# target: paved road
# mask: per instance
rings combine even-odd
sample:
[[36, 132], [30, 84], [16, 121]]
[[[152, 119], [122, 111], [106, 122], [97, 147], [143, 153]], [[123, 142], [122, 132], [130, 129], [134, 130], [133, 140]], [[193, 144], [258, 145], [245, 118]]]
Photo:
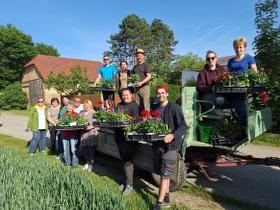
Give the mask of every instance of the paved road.
[[2, 124], [2, 126], [0, 128], [0, 133], [9, 135], [22, 139], [29, 141], [31, 139], [32, 135], [32, 133], [31, 132], [27, 133], [24, 130], [26, 129], [28, 120], [28, 117], [26, 116], [17, 115], [12, 113], [5, 112], [1, 112], [0, 120], [0, 124]]
[[[213, 190], [222, 194], [253, 203], [270, 207], [275, 209], [280, 210], [280, 167], [258, 166], [244, 166], [240, 167], [231, 167], [223, 168], [213, 167], [208, 169], [209, 175], [220, 178], [218, 182], [209, 182], [203, 175], [192, 173], [190, 178], [188, 178], [188, 182], [193, 184], [200, 185], [209, 189], [209, 190]], [[14, 114], [1, 112], [0, 123], [4, 123], [0, 129], [0, 133], [2, 133], [20, 138], [26, 140], [31, 140], [31, 133], [25, 133], [24, 130], [26, 128], [27, 120], [27, 116], [19, 116]], [[241, 150], [243, 153], [252, 155], [256, 157], [263, 157], [274, 156], [280, 158], [280, 148], [276, 148], [264, 146], [253, 145], [251, 144]]]

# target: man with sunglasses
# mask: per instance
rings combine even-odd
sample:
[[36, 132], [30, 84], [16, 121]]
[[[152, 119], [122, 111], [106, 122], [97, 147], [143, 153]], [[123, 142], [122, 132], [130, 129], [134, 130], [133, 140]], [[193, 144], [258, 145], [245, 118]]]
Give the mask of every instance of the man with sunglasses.
[[[110, 63], [110, 58], [108, 55], [104, 55], [103, 57], [103, 61], [104, 65], [98, 69], [98, 75], [93, 85], [94, 87], [98, 84], [101, 79], [104, 80], [114, 80], [115, 75], [117, 71], [116, 72], [116, 68], [112, 65]], [[103, 96], [103, 98], [105, 101], [106, 108], [109, 108], [109, 101], [107, 100], [113, 100], [114, 98], [114, 93], [102, 92]]]
[[[222, 72], [223, 70], [221, 66], [217, 63], [217, 54], [213, 51], [209, 50], [206, 54], [206, 60], [207, 64], [204, 67], [199, 73], [197, 79], [197, 85], [196, 87], [199, 94], [199, 99], [209, 101], [214, 103], [216, 107], [221, 107], [224, 103], [225, 99], [222, 96], [218, 95], [212, 91], [212, 87], [215, 83], [217, 79]], [[203, 104], [205, 109], [210, 109], [212, 105], [204, 104]]]

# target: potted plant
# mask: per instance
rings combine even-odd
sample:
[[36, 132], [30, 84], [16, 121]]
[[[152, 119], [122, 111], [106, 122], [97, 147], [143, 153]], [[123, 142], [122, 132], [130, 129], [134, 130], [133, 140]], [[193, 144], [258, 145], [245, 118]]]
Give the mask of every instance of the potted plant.
[[58, 121], [58, 125], [56, 126], [56, 130], [79, 130], [84, 129], [87, 124], [88, 126], [88, 123], [86, 119], [78, 115], [74, 116], [70, 114], [69, 114], [62, 116]]
[[129, 124], [132, 124], [134, 119], [133, 118], [132, 116], [119, 112], [108, 112], [102, 109], [93, 114], [94, 115], [93, 124], [97, 126], [104, 127], [122, 127]]
[[163, 140], [164, 136], [170, 132], [171, 132], [167, 125], [162, 122], [160, 118], [160, 113], [155, 111], [154, 111], [150, 113], [148, 111], [144, 110], [141, 112], [141, 116], [139, 122], [133, 125], [126, 126], [124, 129], [125, 135], [126, 135], [128, 140], [137, 141], [141, 141], [139, 140], [146, 141], [154, 141]]

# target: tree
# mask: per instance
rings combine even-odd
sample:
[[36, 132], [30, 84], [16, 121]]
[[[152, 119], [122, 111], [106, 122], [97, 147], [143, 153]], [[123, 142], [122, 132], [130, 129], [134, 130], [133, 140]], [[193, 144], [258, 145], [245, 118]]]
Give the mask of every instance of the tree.
[[49, 45], [46, 45], [42, 43], [34, 44], [31, 36], [24, 33], [9, 23], [7, 26], [0, 25], [0, 90], [1, 90], [8, 85], [16, 81], [20, 81], [21, 79], [25, 64], [27, 63], [34, 57], [38, 54], [42, 54], [49, 55], [59, 56], [57, 49]]
[[165, 24], [159, 19], [154, 19], [150, 26], [144, 18], [141, 18], [134, 14], [130, 14], [125, 17], [122, 22], [119, 26], [120, 31], [117, 33], [110, 36], [110, 40], [108, 42], [111, 46], [111, 51], [107, 52], [112, 56], [114, 61], [118, 61], [124, 59], [128, 61], [131, 65], [135, 65], [135, 56], [134, 54], [137, 48], [141, 48], [145, 50], [147, 61], [151, 66], [155, 70], [159, 73], [163, 74], [170, 69], [170, 63], [174, 56], [172, 53], [175, 47], [178, 42], [175, 40], [173, 31]]
[[36, 43], [34, 47], [35, 49], [35, 53], [38, 54], [53, 56], [57, 56], [56, 57], [60, 56], [60, 54], [56, 48], [51, 45], [47, 45], [43, 43]]
[[159, 19], [154, 19], [150, 27], [151, 32], [153, 41], [152, 44], [151, 52], [150, 52], [147, 57], [147, 61], [150, 65], [151, 63], [152, 68], [156, 70], [158, 74], [160, 70], [165, 72], [169, 70], [170, 70], [170, 64], [174, 56], [172, 53], [178, 41], [175, 40], [173, 31], [165, 24]]
[[36, 55], [33, 46], [32, 37], [23, 33], [23, 32], [19, 30], [10, 24], [7, 27], [0, 25], [0, 90], [9, 84], [20, 80], [22, 75], [23, 69], [25, 64]]
[[19, 110], [26, 109], [27, 105], [27, 98], [26, 93], [22, 91], [22, 87], [20, 82], [16, 82], [7, 86], [6, 86], [0, 95], [0, 109], [9, 110]]
[[279, 21], [277, 22], [278, 13], [277, 15], [278, 4], [277, 0], [259, 0], [255, 5], [255, 12], [256, 14], [255, 23], [257, 30], [257, 35], [254, 40], [253, 44], [256, 51], [256, 59], [259, 66], [263, 67], [267, 70], [272, 70], [273, 74], [279, 75], [280, 69], [280, 30]]
[[147, 22], [144, 18], [139, 18], [137, 15], [131, 14], [125, 17], [122, 22], [119, 26], [120, 32], [110, 36], [110, 40], [106, 41], [111, 45], [110, 50], [111, 48], [110, 54], [113, 58], [113, 60], [118, 62], [122, 59], [133, 62], [134, 53], [137, 48], [141, 48], [148, 52], [151, 47], [151, 32], [149, 26]]
[[45, 82], [47, 88], [53, 88], [57, 90], [60, 94], [73, 95], [83, 94], [90, 93], [90, 83], [87, 76], [87, 70], [83, 69], [79, 66], [76, 66], [71, 69], [71, 75], [68, 76], [63, 72], [56, 74], [52, 72], [49, 73], [47, 78]]
[[180, 71], [180, 72], [184, 70], [199, 70], [205, 65], [205, 61], [196, 54], [190, 53], [188, 53], [182, 56], [180, 55], [176, 56], [175, 60], [173, 64], [173, 70], [176, 71]]

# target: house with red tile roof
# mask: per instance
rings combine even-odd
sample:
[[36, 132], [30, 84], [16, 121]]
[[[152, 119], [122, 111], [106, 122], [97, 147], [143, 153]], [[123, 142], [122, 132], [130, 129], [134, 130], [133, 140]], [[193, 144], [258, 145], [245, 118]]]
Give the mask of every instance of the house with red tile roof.
[[87, 71], [88, 79], [92, 85], [97, 76], [98, 69], [102, 66], [102, 63], [97, 61], [86, 60], [67, 58], [51, 56], [43, 55], [38, 55], [25, 65], [25, 69], [23, 73], [22, 82], [23, 90], [26, 92], [29, 99], [28, 105], [29, 107], [33, 105], [37, 102], [38, 98], [42, 97], [45, 98], [46, 102], [50, 103], [51, 98], [56, 97], [60, 99], [60, 96], [56, 90], [52, 89], [47, 89], [44, 84], [45, 80], [46, 80], [48, 75], [51, 71], [55, 73], [64, 72], [66, 76], [71, 74], [71, 69], [76, 66], [79, 66]]

